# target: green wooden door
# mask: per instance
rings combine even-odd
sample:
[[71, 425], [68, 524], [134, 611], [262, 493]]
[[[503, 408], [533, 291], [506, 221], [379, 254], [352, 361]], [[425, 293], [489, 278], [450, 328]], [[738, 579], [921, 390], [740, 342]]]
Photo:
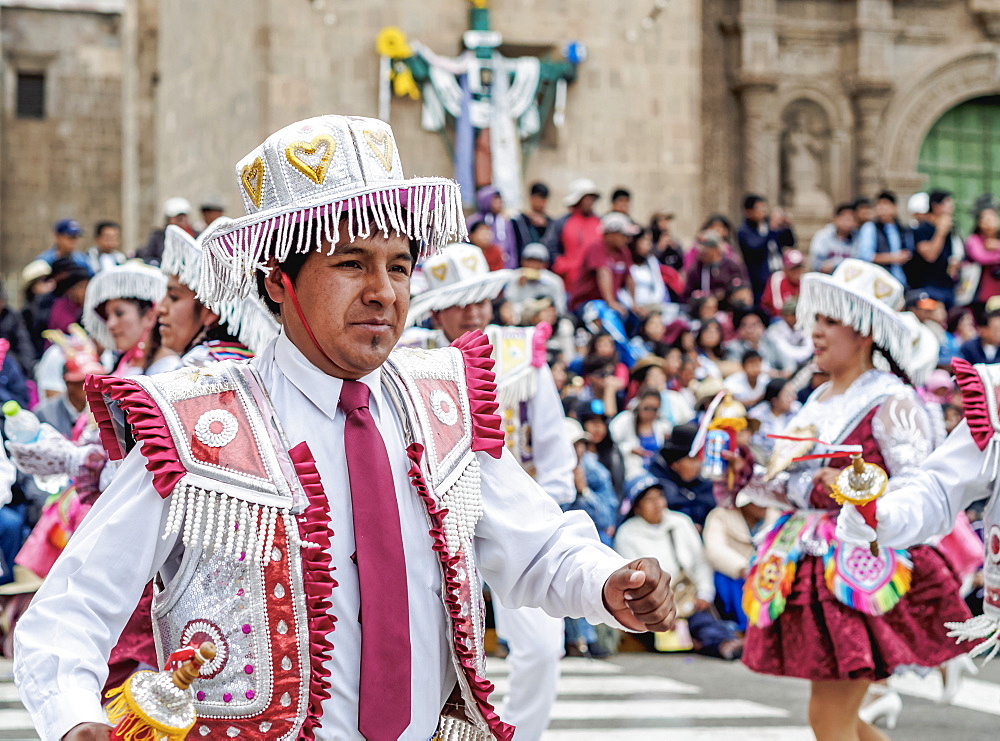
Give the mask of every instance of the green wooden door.
[[936, 122], [926, 137], [919, 154], [918, 171], [929, 176], [926, 190], [946, 190], [953, 194], [956, 206], [955, 219], [961, 234], [966, 235], [972, 230], [972, 208], [977, 198], [986, 192], [1000, 197], [1000, 95], [970, 100], [951, 109]]

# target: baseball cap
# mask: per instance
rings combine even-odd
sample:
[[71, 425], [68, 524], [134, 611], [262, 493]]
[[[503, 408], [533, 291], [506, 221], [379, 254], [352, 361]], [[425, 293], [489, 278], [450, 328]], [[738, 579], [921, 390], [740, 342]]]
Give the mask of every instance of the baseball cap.
[[64, 219], [57, 222], [54, 227], [55, 234], [78, 237], [83, 235], [83, 230], [79, 223], [73, 219]]
[[804, 266], [805, 259], [803, 253], [797, 249], [788, 249], [783, 256], [783, 264], [786, 269]]
[[914, 194], [908, 199], [907, 208], [910, 214], [924, 214], [928, 213], [930, 209], [929, 196], [926, 192], [919, 192]]
[[522, 260], [528, 259], [541, 260], [547, 263], [550, 261], [550, 255], [548, 250], [542, 243], [534, 242], [526, 245], [523, 250], [521, 256]]
[[163, 210], [165, 218], [173, 218], [183, 214], [190, 214], [192, 210], [190, 202], [186, 199], [181, 197], [173, 197], [168, 199], [164, 203]]
[[568, 417], [563, 419], [564, 433], [571, 444], [581, 440], [586, 441], [588, 438], [586, 433], [580, 422], [574, 419]]
[[602, 228], [604, 233], [620, 233], [629, 236], [636, 236], [641, 233], [642, 229], [632, 221], [629, 217], [624, 214], [616, 212], [613, 212], [606, 215], [602, 218]]
[[941, 304], [926, 291], [919, 290], [915, 290], [907, 293], [905, 297], [907, 308], [915, 308], [927, 310], [932, 310], [938, 308]]

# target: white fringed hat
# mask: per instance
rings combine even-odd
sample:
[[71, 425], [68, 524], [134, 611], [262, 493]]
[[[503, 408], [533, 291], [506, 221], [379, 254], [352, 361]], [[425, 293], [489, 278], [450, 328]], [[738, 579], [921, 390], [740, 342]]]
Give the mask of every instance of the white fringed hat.
[[[214, 222], [205, 235], [200, 297], [209, 307], [222, 300], [243, 298], [253, 291], [257, 273], [272, 256], [282, 263], [292, 251], [305, 253], [346, 238], [351, 241], [381, 232], [399, 234], [421, 243], [422, 254], [433, 254], [450, 242], [467, 237], [458, 183], [444, 178], [404, 178], [391, 127], [383, 121], [370, 118], [326, 115], [297, 122], [271, 135], [237, 164], [236, 173], [247, 216], [228, 222]], [[305, 224], [292, 244], [293, 228], [300, 223]]]
[[900, 317], [911, 329], [914, 335], [907, 374], [914, 386], [921, 386], [925, 384], [930, 375], [938, 366], [940, 347], [940, 343], [934, 333], [911, 312], [903, 312]]
[[86, 290], [82, 318], [83, 325], [89, 335], [106, 348], [113, 348], [114, 341], [107, 327], [102, 308], [107, 301], [118, 299], [134, 299], [147, 301], [155, 305], [162, 299], [166, 291], [166, 277], [157, 269], [146, 265], [138, 261], [130, 261], [120, 266], [108, 268], [99, 272], [89, 283]]
[[[220, 317], [220, 324], [256, 355], [280, 332], [280, 326], [260, 299], [254, 295], [244, 299], [221, 301], [216, 303], [213, 309]], [[165, 232], [164, 249], [160, 268], [163, 274], [176, 276], [179, 282], [198, 294], [200, 287], [200, 278], [203, 259], [202, 239], [194, 239], [189, 233], [177, 226], [168, 225]], [[219, 217], [226, 222], [233, 221], [225, 217]]]
[[450, 245], [440, 253], [423, 262], [422, 271], [429, 288], [412, 299], [406, 323], [407, 327], [420, 323], [434, 312], [457, 306], [464, 306], [497, 297], [513, 276], [514, 271], [505, 269], [490, 272], [483, 250], [471, 244], [454, 243]]
[[888, 354], [907, 375], [911, 373], [915, 332], [904, 320], [899, 310], [903, 307], [904, 286], [884, 268], [858, 259], [848, 259], [843, 261], [831, 275], [808, 273], [802, 278], [796, 313], [798, 322], [805, 333], [810, 331], [818, 314], [843, 322], [864, 336], [871, 336], [879, 352]]

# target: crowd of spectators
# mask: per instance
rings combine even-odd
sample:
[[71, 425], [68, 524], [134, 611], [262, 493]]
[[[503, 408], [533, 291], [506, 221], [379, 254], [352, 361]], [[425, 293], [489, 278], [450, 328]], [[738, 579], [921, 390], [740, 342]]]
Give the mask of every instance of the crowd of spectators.
[[[974, 232], [964, 241], [954, 232], [952, 196], [938, 190], [909, 199], [907, 219], [900, 215], [895, 194], [887, 191], [835, 207], [830, 223], [816, 232], [808, 246], [798, 239], [792, 215], [758, 194], [747, 194], [738, 227], [724, 214], [710, 214], [687, 245], [673, 233], [673, 214], [663, 209], [643, 223], [630, 212], [630, 194], [623, 188], [613, 192], [610, 208], [602, 213], [600, 191], [591, 180], [572, 182], [561, 215], [549, 213], [545, 183], [532, 184], [530, 210], [514, 215], [505, 214], [501, 197], [493, 188], [480, 191], [480, 212], [471, 218], [479, 244], [498, 268], [517, 264], [505, 292], [495, 303], [496, 323], [530, 325], [546, 320], [555, 329], [549, 341], [549, 359], [579, 458], [576, 506], [590, 513], [603, 539], [626, 555], [655, 552], [677, 582], [691, 582], [692, 607], [681, 636], [658, 642], [648, 636], [648, 648], [692, 647], [726, 659], [739, 655], [738, 635], [746, 625], [739, 598], [753, 552], [752, 537], [776, 515], [747, 501], [720, 502], [689, 449], [705, 406], [723, 389], [745, 406], [754, 426], [750, 446], [763, 461], [773, 445], [767, 434], [781, 433], [801, 404], [826, 378], [812, 363], [812, 339], [796, 328], [796, 305], [802, 276], [808, 271], [830, 273], [847, 257], [883, 264], [906, 286], [906, 306], [940, 341], [939, 368], [919, 390], [946, 432], [962, 418], [961, 400], [947, 367], [955, 355], [974, 362], [995, 362], [1000, 351], [1000, 249], [996, 202], [986, 195], [977, 203]], [[567, 632], [567, 651], [603, 655], [611, 648], [593, 628], [574, 620]], [[498, 228], [511, 237], [502, 245]]]
[[[761, 195], [747, 194], [739, 223], [720, 213], [709, 214], [690, 241], [673, 233], [674, 214], [661, 209], [642, 222], [630, 211], [631, 194], [621, 187], [612, 194], [610, 208], [602, 213], [600, 189], [586, 179], [571, 183], [562, 214], [550, 213], [548, 186], [533, 183], [526, 211], [508, 214], [497, 190], [483, 187], [469, 221], [469, 241], [483, 250], [491, 269], [510, 269], [510, 277], [494, 308], [497, 324], [552, 325], [547, 357], [564, 404], [567, 432], [578, 454], [575, 507], [591, 515], [603, 540], [625, 554], [655, 552], [677, 583], [690, 585], [686, 634], [648, 640], [650, 649], [693, 648], [731, 660], [740, 654], [739, 631], [746, 626], [738, 595], [753, 552], [752, 537], [775, 516], [746, 501], [719, 502], [689, 447], [707, 403], [724, 389], [747, 409], [754, 429], [749, 445], [765, 459], [771, 446], [767, 434], [782, 432], [796, 409], [825, 378], [812, 364], [812, 340], [796, 328], [796, 304], [802, 275], [809, 270], [831, 273], [845, 258], [857, 257], [883, 265], [907, 285], [907, 308], [940, 339], [940, 367], [919, 391], [928, 404], [938, 405], [943, 429], [951, 430], [962, 417], [961, 400], [946, 366], [957, 355], [973, 362], [996, 362], [1000, 347], [1000, 222], [993, 198], [985, 195], [977, 204], [973, 231], [964, 242], [954, 231], [952, 197], [937, 191], [913, 197], [904, 220], [890, 191], [839, 206], [806, 247], [797, 237], [793, 216]], [[141, 249], [123, 249], [119, 225], [107, 219], [96, 224], [88, 247], [80, 223], [68, 218], [54, 225], [51, 245], [23, 269], [19, 311], [0, 293], [0, 401], [14, 400], [62, 430], [84, 410], [82, 383], [67, 367], [47, 361], [48, 330], [68, 331], [80, 319], [87, 283], [95, 273], [135, 257], [157, 266], [163, 251], [163, 228], [155, 229]], [[27, 534], [48, 494], [20, 474], [4, 511], [20, 513], [15, 540]], [[572, 621], [567, 634], [568, 651], [599, 656], [614, 649], [614, 639], [582, 621]], [[163, 208], [164, 221], [195, 233], [187, 200], [172, 197]], [[216, 203], [201, 207], [205, 226], [223, 213]], [[13, 578], [6, 563], [0, 584]]]

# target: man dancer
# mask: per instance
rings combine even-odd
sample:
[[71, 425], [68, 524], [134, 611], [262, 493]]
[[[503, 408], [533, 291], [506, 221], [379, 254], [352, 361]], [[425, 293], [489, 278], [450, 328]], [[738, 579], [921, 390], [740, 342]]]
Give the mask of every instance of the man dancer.
[[[422, 266], [430, 288], [412, 301], [408, 323], [417, 323], [431, 315], [438, 330], [410, 329], [403, 336], [403, 344], [440, 347], [456, 341], [468, 331], [484, 331], [491, 340], [497, 378], [497, 392], [506, 446], [539, 486], [560, 506], [571, 504], [575, 497], [573, 474], [577, 458], [558, 421], [563, 413], [559, 395], [545, 357], [545, 343], [552, 331], [546, 324], [535, 327], [502, 327], [492, 323], [492, 300], [502, 291], [510, 276], [490, 272], [480, 249], [465, 244], [453, 244]], [[510, 649], [510, 688], [500, 715], [515, 727], [518, 741], [538, 741], [546, 729], [557, 694], [559, 662], [563, 654], [563, 620], [550, 616], [538, 607], [507, 608], [497, 594], [492, 601], [498, 637], [507, 641]]]
[[202, 667], [197, 692], [197, 735], [211, 738], [510, 739], [514, 731], [491, 709], [482, 643], [480, 573], [509, 604], [539, 606], [554, 614], [580, 615], [637, 630], [665, 630], [675, 615], [668, 580], [654, 559], [624, 560], [598, 544], [592, 526], [555, 506], [502, 448], [487, 341], [477, 334], [441, 351], [392, 351], [406, 320], [411, 266], [419, 248], [432, 253], [461, 234], [458, 186], [441, 178], [404, 179], [391, 128], [377, 119], [325, 116], [290, 125], [270, 137], [236, 166], [248, 216], [213, 228], [205, 238], [201, 292], [208, 306], [258, 291], [282, 319], [283, 331], [252, 363], [233, 361], [151, 377], [91, 380], [89, 392], [105, 445], [118, 457], [128, 453], [118, 475], [62, 555], [16, 630], [16, 678], [24, 701], [44, 739], [108, 739], [99, 700], [107, 652], [149, 580], [161, 585], [152, 611], [162, 658], [179, 647], [212, 639], [220, 653]]

